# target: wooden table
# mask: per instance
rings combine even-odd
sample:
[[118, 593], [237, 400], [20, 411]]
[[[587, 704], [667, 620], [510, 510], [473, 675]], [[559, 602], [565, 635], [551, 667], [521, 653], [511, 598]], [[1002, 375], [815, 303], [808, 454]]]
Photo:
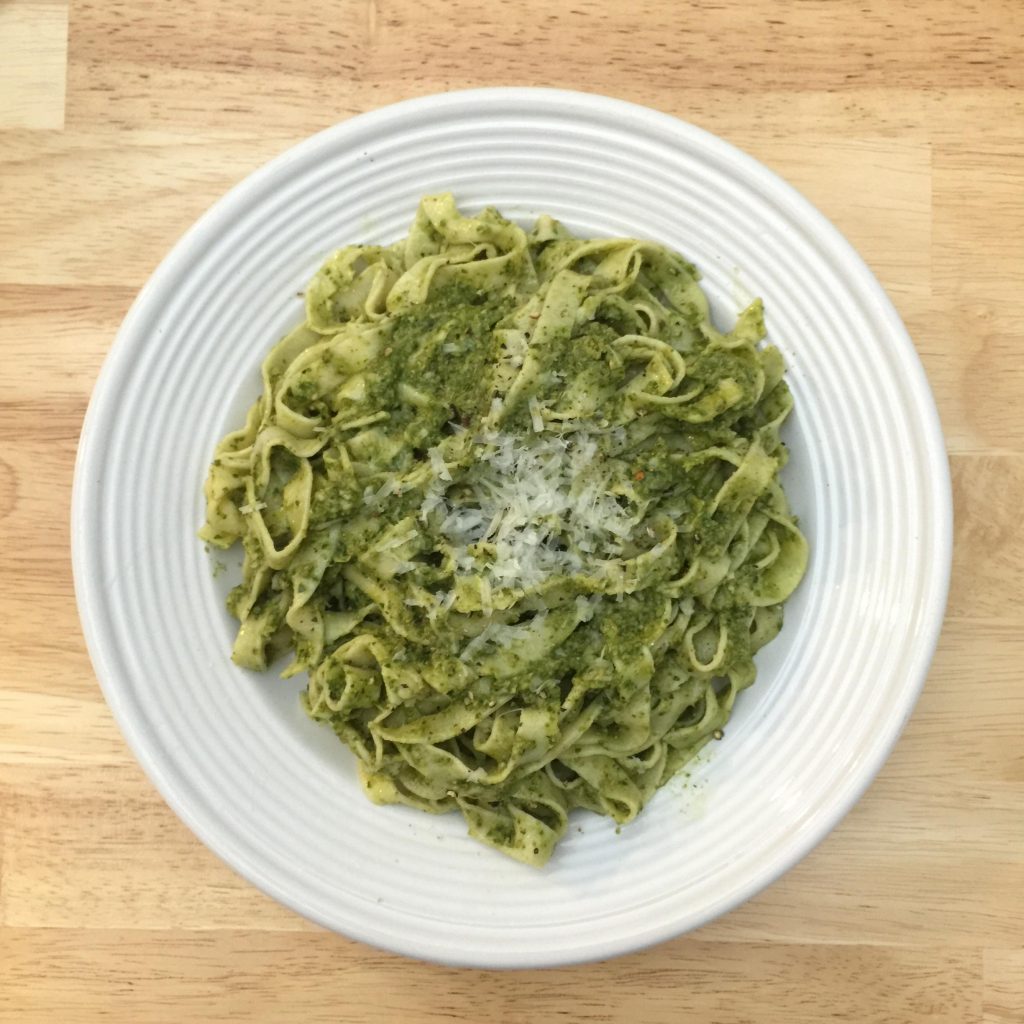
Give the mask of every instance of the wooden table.
[[[998, 1022], [1024, 1021], [1024, 505], [1024, 4], [1019, 0], [720, 1], [702, 8], [673, 0], [544, 2], [540, 0], [188, 1], [9, 0], [0, 6], [0, 612], [0, 1021], [101, 1021], [568, 1022]], [[750, 903], [697, 933], [604, 965], [519, 974], [453, 970], [403, 960], [319, 930], [264, 896], [210, 854], [163, 804], [130, 755], [101, 697], [79, 631], [68, 554], [68, 506], [77, 435], [97, 369], [134, 294], [181, 232], [227, 187], [298, 139], [348, 116], [404, 97], [466, 86], [525, 83], [584, 88], [646, 103], [695, 122], [739, 144], [796, 183], [852, 240], [880, 277], [906, 320], [933, 384], [946, 431], [956, 487], [956, 557], [946, 626], [926, 689], [905, 736], [869, 793], [833, 835], [786, 877]]]

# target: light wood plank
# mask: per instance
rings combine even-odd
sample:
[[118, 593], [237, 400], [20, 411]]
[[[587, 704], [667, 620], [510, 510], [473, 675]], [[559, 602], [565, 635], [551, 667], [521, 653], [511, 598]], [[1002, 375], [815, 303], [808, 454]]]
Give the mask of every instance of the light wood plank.
[[[700, 1019], [722, 1024], [818, 1024], [829, 1019], [864, 1024], [969, 1024], [980, 1020], [980, 955], [927, 946], [894, 950], [853, 945], [717, 944], [686, 938], [609, 963], [556, 970], [500, 973], [449, 969], [364, 950], [334, 935], [243, 931], [181, 932], [171, 929], [143, 932], [8, 929], [0, 935], [0, 959], [9, 971], [7, 998], [21, 1009], [17, 1024], [38, 1024], [71, 1017], [85, 1004], [104, 1020], [140, 1024], [166, 1022], [171, 1006], [184, 1020], [223, 1021], [294, 1020], [348, 1024], [466, 1020], [479, 1024], [545, 1024], [585, 1020], [613, 1024], [677, 1024], [682, 1019]], [[48, 965], [43, 985], [39, 965]]]
[[1024, 1001], [1020, 998], [1024, 990], [1024, 949], [1012, 950], [986, 950], [983, 959], [983, 1024], [1024, 1024]]
[[1015, 454], [953, 459], [955, 538], [953, 574], [948, 610], [949, 615], [979, 618], [1011, 619], [1024, 624], [1024, 610], [1018, 597], [1024, 590], [1024, 533], [1020, 526], [1020, 512], [1024, 498], [1024, 458]]
[[58, 129], [63, 127], [67, 49], [68, 1], [63, 0], [9, 0], [0, 4], [0, 130], [15, 128], [40, 129]]
[[815, 0], [793, 5], [725, 0], [706, 10], [660, 0], [618, 6], [595, 0], [553, 6], [541, 0], [450, 0], [442, 17], [430, 17], [415, 0], [342, 1], [314, 0], [298, 9], [284, 0], [273, 0], [255, 7], [221, 3], [196, 17], [192, 5], [166, 6], [157, 17], [139, 17], [132, 5], [86, 7], [78, 18], [71, 52], [74, 111], [87, 119], [130, 123], [138, 99], [158, 90], [163, 101], [150, 104], [160, 118], [193, 120], [210, 106], [204, 96], [214, 93], [222, 99], [221, 113], [237, 123], [271, 108], [313, 111], [352, 111], [407, 95], [465, 87], [523, 82], [610, 92], [664, 92], [684, 85], [743, 91], [752, 97], [776, 90], [810, 92], [854, 88], [919, 89], [944, 85], [1013, 88], [1024, 81], [1020, 6], [1013, 0], [994, 0], [966, 5], [952, 0], [921, 0], [895, 5], [883, 0], [855, 3]]

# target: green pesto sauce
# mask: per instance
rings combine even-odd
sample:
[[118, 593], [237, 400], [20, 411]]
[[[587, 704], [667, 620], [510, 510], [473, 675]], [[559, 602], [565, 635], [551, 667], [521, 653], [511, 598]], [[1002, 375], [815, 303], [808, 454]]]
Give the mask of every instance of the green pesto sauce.
[[753, 654], [779, 631], [783, 603], [803, 573], [807, 553], [776, 478], [788, 455], [777, 434], [792, 404], [779, 351], [758, 347], [765, 333], [762, 306], [754, 302], [727, 335], [713, 327], [695, 267], [663, 246], [629, 239], [581, 240], [547, 217], [527, 233], [492, 209], [463, 218], [450, 196], [425, 197], [406, 240], [391, 246], [349, 246], [331, 255], [307, 289], [307, 321], [275, 346], [262, 369], [268, 385], [242, 428], [221, 443], [207, 481], [207, 540], [220, 547], [241, 539], [245, 554], [242, 579], [227, 600], [240, 625], [232, 657], [257, 670], [285, 649], [295, 656], [288, 673], [309, 672], [305, 706], [357, 754], [372, 799], [464, 814], [472, 834], [526, 862], [542, 863], [565, 830], [568, 810], [585, 807], [624, 823], [727, 722], [735, 694], [755, 680]]
[[[483, 414], [490, 389], [497, 346], [494, 328], [512, 308], [511, 300], [493, 296], [457, 282], [431, 292], [428, 300], [418, 307], [395, 318], [372, 396], [381, 407], [389, 408], [399, 403], [397, 387], [403, 383], [426, 393], [431, 399], [430, 409], [417, 415], [438, 427], [449, 420], [465, 419]], [[422, 440], [429, 444], [435, 435], [423, 435]]]

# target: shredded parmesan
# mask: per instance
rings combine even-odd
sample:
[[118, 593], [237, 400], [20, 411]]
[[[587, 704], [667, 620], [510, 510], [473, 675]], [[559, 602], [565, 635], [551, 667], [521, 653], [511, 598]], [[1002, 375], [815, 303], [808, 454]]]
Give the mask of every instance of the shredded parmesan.
[[381, 543], [376, 546], [375, 550], [382, 551], [388, 551], [401, 546], [417, 538], [418, 532], [414, 529], [404, 534], [392, 537]]
[[392, 494], [397, 493], [401, 493], [401, 485], [395, 476], [391, 476], [375, 491], [370, 487], [365, 488], [363, 494], [364, 503], [370, 506], [379, 506], [383, 504], [384, 500]]
[[446, 464], [443, 456], [440, 450], [436, 447], [432, 447], [428, 449], [428, 454], [433, 471], [438, 478], [447, 482], [451, 482], [453, 478]]
[[528, 402], [528, 407], [530, 412], [533, 430], [537, 433], [543, 432], [544, 428], [544, 423], [539, 402], [535, 397], [531, 396]]
[[[478, 578], [483, 613], [490, 614], [495, 589], [532, 589], [550, 577], [583, 571], [585, 556], [615, 557], [623, 552], [622, 543], [630, 538], [642, 515], [622, 509], [610, 489], [595, 440], [583, 431], [562, 436], [518, 437], [498, 431], [487, 431], [475, 439], [477, 462], [461, 478], [457, 501], [444, 489], [441, 460], [430, 459], [435, 477], [420, 508], [421, 519], [436, 512], [440, 533], [451, 546], [456, 574]], [[530, 407], [540, 420], [540, 407]]]

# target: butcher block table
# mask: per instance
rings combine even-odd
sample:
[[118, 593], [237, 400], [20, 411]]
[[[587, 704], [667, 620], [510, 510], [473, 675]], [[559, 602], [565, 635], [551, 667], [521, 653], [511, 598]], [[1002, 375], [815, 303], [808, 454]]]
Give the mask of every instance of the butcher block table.
[[[1024, 246], [1024, 4], [1019, 0], [728, 0], [698, 5], [675, 0], [263, 0], [72, 0], [0, 0], [0, 915], [0, 1021], [44, 1022], [591, 1022], [800, 1024], [804, 1022], [1024, 1022]], [[321, 930], [265, 896], [213, 856], [170, 811], [137, 766], [104, 703], [79, 630], [69, 557], [69, 503], [77, 438], [95, 377], [134, 295], [176, 239], [219, 196], [263, 162], [309, 134], [379, 105], [436, 91], [500, 84], [564, 86], [622, 97], [678, 115], [736, 143], [796, 184], [851, 239], [886, 287], [908, 326], [938, 399], [955, 486], [955, 555], [947, 617], [932, 670], [907, 732], [862, 802], [812, 854], [759, 897], [695, 933], [604, 964], [525, 973], [450, 969], [404, 959]]]

